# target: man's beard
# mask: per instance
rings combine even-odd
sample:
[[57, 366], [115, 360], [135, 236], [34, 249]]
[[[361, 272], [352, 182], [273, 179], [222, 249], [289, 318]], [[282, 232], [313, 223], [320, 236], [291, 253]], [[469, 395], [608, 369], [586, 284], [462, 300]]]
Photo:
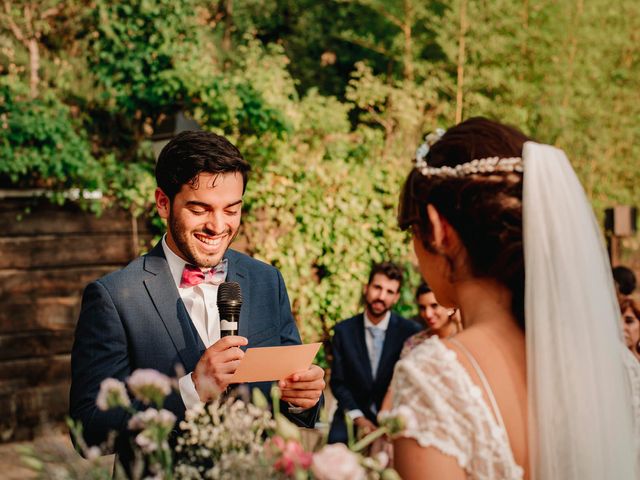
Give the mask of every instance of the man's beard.
[[[366, 307], [367, 307], [367, 311], [376, 316], [382, 316], [386, 314], [390, 309], [390, 305], [389, 307], [385, 302], [378, 300], [371, 302], [365, 301]], [[375, 304], [377, 308], [378, 307], [382, 306], [383, 307], [381, 311], [376, 310], [374, 307]]]
[[[184, 228], [180, 221], [170, 214], [169, 216], [168, 227], [171, 233], [173, 239], [178, 249], [189, 263], [200, 268], [210, 268], [215, 266], [220, 260], [216, 261], [211, 257], [199, 254], [195, 248], [189, 241], [192, 237], [192, 233], [200, 233], [211, 236], [219, 235], [224, 232], [215, 233], [209, 230], [205, 229], [199, 231], [191, 232]], [[237, 235], [238, 230], [228, 242], [227, 249]], [[230, 236], [232, 232], [227, 228], [224, 233]]]

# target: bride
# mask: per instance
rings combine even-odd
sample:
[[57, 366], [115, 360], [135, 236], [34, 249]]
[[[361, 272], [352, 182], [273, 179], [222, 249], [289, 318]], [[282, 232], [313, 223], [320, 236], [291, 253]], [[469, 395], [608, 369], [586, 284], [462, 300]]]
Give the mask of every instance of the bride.
[[636, 479], [634, 420], [610, 267], [590, 205], [563, 151], [532, 142], [518, 130], [483, 118], [472, 118], [444, 132], [430, 135], [416, 154], [416, 165], [407, 179], [401, 199], [399, 222], [402, 229], [411, 228], [421, 272], [443, 306], [461, 308], [465, 329], [454, 338], [443, 340], [433, 337], [421, 343], [397, 364], [392, 385], [394, 408], [411, 413], [406, 432], [395, 443], [395, 465], [403, 479]]

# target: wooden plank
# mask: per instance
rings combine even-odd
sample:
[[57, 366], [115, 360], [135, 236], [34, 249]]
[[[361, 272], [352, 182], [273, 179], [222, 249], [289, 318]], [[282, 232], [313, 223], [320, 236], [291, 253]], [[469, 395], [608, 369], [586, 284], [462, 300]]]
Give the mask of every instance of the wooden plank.
[[[75, 204], [68, 204], [63, 206], [53, 205], [47, 202], [41, 202], [30, 205], [30, 201], [22, 200], [9, 201], [3, 200], [3, 206], [0, 210], [0, 225], [4, 225], [2, 236], [38, 235], [59, 233], [66, 234], [93, 232], [130, 233], [132, 229], [132, 220], [129, 212], [115, 208], [107, 209], [99, 216], [91, 212], [84, 211]], [[149, 232], [147, 218], [137, 218], [138, 232]]]
[[20, 295], [32, 295], [36, 297], [57, 296], [67, 296], [73, 294], [80, 294], [88, 283], [122, 267], [116, 264], [101, 266], [88, 266], [27, 270], [0, 270], [0, 304], [4, 305], [4, 297]]
[[[131, 236], [121, 234], [74, 235], [62, 237], [52, 235], [33, 237], [12, 237], [0, 238], [0, 269], [19, 269], [91, 265], [101, 265], [124, 264], [137, 256], [138, 252], [134, 253]], [[139, 236], [141, 241], [150, 242], [151, 236], [147, 234]]]
[[71, 354], [60, 354], [49, 356], [5, 361], [0, 363], [0, 391], [5, 391], [10, 390], [14, 391], [29, 386], [35, 386], [69, 381], [71, 374]]
[[81, 300], [80, 293], [72, 296], [60, 297], [14, 296], [7, 297], [2, 300], [0, 312], [0, 334], [14, 333], [24, 333], [29, 331], [46, 330], [65, 330], [74, 329], [78, 318]]
[[54, 385], [26, 388], [8, 393], [0, 393], [0, 437], [0, 441], [17, 441], [30, 439], [40, 430], [50, 425], [62, 422], [68, 413], [68, 405], [70, 382], [62, 382]]
[[74, 334], [74, 330], [62, 330], [60, 331], [50, 331], [16, 334], [8, 334], [0, 335], [0, 361], [58, 354], [70, 353], [72, 347]]
[[19, 424], [35, 425], [62, 420], [68, 412], [69, 400], [70, 381], [55, 384], [28, 388], [15, 392], [16, 418]]

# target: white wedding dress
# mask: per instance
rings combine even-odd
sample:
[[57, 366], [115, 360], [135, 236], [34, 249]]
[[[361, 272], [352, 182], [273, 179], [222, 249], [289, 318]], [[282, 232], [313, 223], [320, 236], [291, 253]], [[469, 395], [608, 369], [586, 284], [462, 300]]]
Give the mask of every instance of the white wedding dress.
[[492, 406], [487, 405], [483, 397], [483, 392], [472, 380], [465, 368], [458, 362], [456, 353], [445, 346], [438, 337], [433, 336], [415, 347], [411, 352], [397, 363], [392, 383], [393, 405], [399, 407], [397, 413], [407, 412], [412, 415], [402, 436], [414, 439], [423, 447], [433, 447], [454, 458], [470, 479], [479, 480], [495, 480], [500, 479], [519, 480], [523, 478], [523, 469], [515, 462], [501, 415], [484, 375], [471, 355], [467, 356], [480, 377]]

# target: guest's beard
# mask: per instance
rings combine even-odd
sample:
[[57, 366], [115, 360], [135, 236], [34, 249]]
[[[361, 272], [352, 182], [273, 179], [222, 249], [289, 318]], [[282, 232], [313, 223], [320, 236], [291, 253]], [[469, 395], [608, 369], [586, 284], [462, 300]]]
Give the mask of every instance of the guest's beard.
[[377, 317], [383, 316], [390, 310], [391, 306], [386, 304], [383, 300], [376, 300], [372, 302], [365, 301], [367, 311]]

